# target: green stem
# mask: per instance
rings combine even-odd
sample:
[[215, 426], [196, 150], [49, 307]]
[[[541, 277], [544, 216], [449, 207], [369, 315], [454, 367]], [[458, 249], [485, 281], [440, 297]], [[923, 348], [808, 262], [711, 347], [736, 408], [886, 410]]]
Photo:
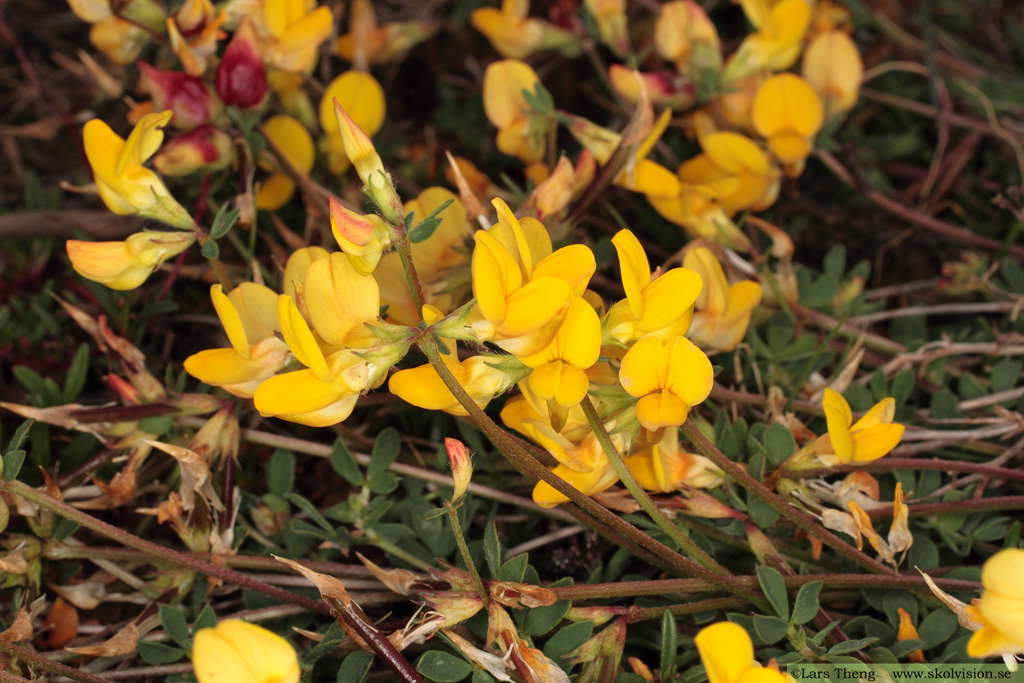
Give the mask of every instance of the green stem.
[[589, 396], [585, 396], [581, 404], [585, 416], [617, 475], [638, 504], [650, 517], [686, 554], [706, 568], [720, 575], [728, 576], [732, 574], [702, 549], [661, 511], [626, 466], [626, 462], [613, 443]]
[[869, 571], [880, 574], [892, 574], [892, 570], [839, 538], [823, 527], [812, 518], [791, 505], [750, 475], [740, 466], [726, 456], [704, 436], [692, 421], [687, 421], [682, 427], [685, 435], [701, 454], [708, 458], [729, 477], [785, 518], [821, 542]]
[[17, 481], [0, 482], [0, 490], [26, 499], [53, 513], [76, 523], [125, 546], [141, 551], [152, 559], [187, 568], [205, 575], [221, 579], [231, 584], [257, 591], [281, 601], [296, 604], [321, 613], [328, 613], [328, 609], [322, 602], [309, 599], [238, 573], [230, 569], [207, 562], [143, 539], [94, 517], [46, 494]]
[[470, 574], [474, 585], [482, 600], [482, 603], [485, 609], [489, 602], [489, 594], [484, 584], [476, 566], [472, 558], [458, 519], [458, 508], [447, 502], [446, 507], [448, 515], [459, 551]]
[[[0, 640], [0, 651], [29, 664], [34, 667], [45, 670], [50, 673], [83, 683], [108, 683], [105, 679], [85, 671], [79, 670], [51, 660], [44, 656], [9, 642]], [[15, 676], [11, 680], [20, 682], [26, 680]]]
[[717, 574], [666, 546], [594, 501], [544, 466], [504, 432], [476, 403], [459, 383], [446, 365], [432, 340], [419, 340], [418, 346], [438, 373], [444, 383], [478, 426], [497, 448], [502, 451], [521, 472], [535, 481], [544, 481], [564, 495], [581, 508], [619, 533], [662, 559], [678, 571], [707, 579], [727, 591], [751, 597], [757, 594], [748, 589], [742, 589], [728, 579]]
[[422, 310], [425, 303], [425, 298], [412, 256], [411, 249], [411, 244], [405, 227], [389, 223], [394, 239], [394, 245], [399, 254], [406, 281], [418, 315], [422, 317]]

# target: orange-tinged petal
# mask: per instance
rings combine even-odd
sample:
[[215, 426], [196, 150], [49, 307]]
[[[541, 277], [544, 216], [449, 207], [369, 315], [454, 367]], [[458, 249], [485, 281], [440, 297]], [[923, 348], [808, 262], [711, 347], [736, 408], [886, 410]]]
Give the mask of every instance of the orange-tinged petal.
[[854, 454], [853, 441], [849, 429], [852, 422], [852, 414], [848, 403], [839, 393], [829, 388], [825, 388], [823, 399], [823, 407], [825, 414], [828, 428], [828, 432], [835, 454], [844, 464], [852, 461]]
[[320, 382], [329, 382], [330, 376], [325, 358], [316, 340], [292, 298], [286, 295], [280, 295], [278, 299], [278, 317], [283, 337], [289, 348], [298, 360], [309, 368]]
[[750, 637], [741, 625], [730, 622], [720, 622], [704, 628], [695, 636], [694, 640], [708, 676], [709, 683], [737, 683], [742, 675], [754, 666], [753, 646]]
[[649, 262], [641, 244], [631, 231], [622, 229], [611, 240], [617, 251], [623, 285], [630, 310], [635, 318], [639, 320], [644, 316], [645, 306], [643, 291], [651, 282], [651, 272]]

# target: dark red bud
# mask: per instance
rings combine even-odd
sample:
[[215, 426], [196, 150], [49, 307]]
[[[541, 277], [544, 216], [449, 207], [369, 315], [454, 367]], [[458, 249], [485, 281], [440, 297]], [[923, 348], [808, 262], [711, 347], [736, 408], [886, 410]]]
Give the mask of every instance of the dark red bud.
[[139, 61], [141, 80], [144, 89], [148, 91], [152, 98], [155, 111], [170, 109], [174, 112], [170, 123], [181, 129], [188, 130], [209, 122], [216, 112], [217, 104], [201, 78], [190, 76], [182, 72], [160, 70], [143, 61]]
[[249, 22], [245, 21], [240, 27], [225, 50], [221, 61], [216, 72], [215, 83], [216, 92], [225, 104], [238, 106], [243, 109], [254, 107], [262, 103], [267, 91], [267, 72], [260, 54], [258, 40]]

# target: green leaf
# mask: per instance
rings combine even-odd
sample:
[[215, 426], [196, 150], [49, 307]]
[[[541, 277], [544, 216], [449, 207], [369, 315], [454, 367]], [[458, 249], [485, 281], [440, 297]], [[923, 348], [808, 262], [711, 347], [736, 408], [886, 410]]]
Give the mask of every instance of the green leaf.
[[317, 662], [327, 655], [332, 653], [338, 645], [342, 643], [346, 636], [344, 629], [337, 621], [332, 622], [320, 641], [305, 651], [301, 658], [301, 668], [304, 670], [309, 670], [313, 668]]
[[485, 551], [485, 559], [492, 577], [496, 577], [501, 566], [501, 545], [496, 528], [496, 524], [493, 520], [485, 529], [484, 547]]
[[789, 626], [787, 622], [782, 618], [760, 615], [754, 615], [753, 620], [754, 631], [757, 635], [765, 644], [769, 644], [777, 642], [786, 636]]
[[454, 683], [467, 677], [472, 671], [472, 665], [457, 656], [438, 650], [428, 650], [416, 662], [415, 669], [428, 679], [440, 683]]
[[185, 654], [184, 650], [179, 648], [159, 643], [140, 640], [137, 644], [137, 649], [140, 656], [146, 663], [152, 666], [157, 666], [169, 664], [176, 662], [183, 658]]
[[377, 475], [385, 472], [395, 460], [400, 452], [401, 444], [397, 431], [389, 427], [381, 432], [377, 437], [371, 453], [371, 460], [367, 469], [367, 478], [371, 480]]
[[12, 481], [16, 479], [22, 467], [26, 454], [25, 450], [18, 450], [8, 451], [3, 458], [3, 476], [6, 481]]
[[396, 489], [398, 485], [398, 476], [392, 472], [385, 471], [372, 474], [369, 475], [367, 482], [371, 491], [377, 494], [382, 495], [390, 493]]
[[267, 487], [270, 492], [283, 497], [290, 492], [294, 483], [295, 471], [295, 453], [281, 449], [276, 449], [267, 463]]
[[449, 199], [434, 210], [422, 221], [409, 231], [409, 238], [412, 243], [418, 243], [423, 242], [430, 238], [443, 219], [439, 216], [455, 199]]
[[891, 383], [890, 388], [890, 392], [897, 406], [903, 405], [909, 397], [915, 383], [915, 370], [907, 368], [896, 374]]
[[373, 662], [374, 656], [368, 652], [358, 651], [350, 654], [343, 660], [341, 665], [338, 670], [337, 679], [337, 683], [362, 683], [365, 679]]
[[45, 384], [42, 377], [38, 373], [25, 366], [20, 365], [12, 367], [12, 372], [17, 380], [28, 392], [41, 398], [45, 396]]
[[549, 639], [543, 648], [544, 654], [558, 664], [562, 669], [567, 671], [571, 666], [564, 656], [577, 648], [590, 638], [593, 632], [593, 622], [587, 620], [567, 625]]
[[872, 644], [879, 639], [872, 637], [870, 638], [864, 638], [846, 641], [839, 643], [831, 647], [828, 651], [828, 655], [842, 655], [849, 654], [868, 646]]
[[300, 495], [295, 493], [290, 493], [285, 497], [304, 512], [331, 537], [336, 537], [336, 530], [320, 512], [312, 502]]
[[217, 624], [217, 618], [213, 608], [209, 605], [205, 605], [203, 609], [193, 623], [191, 632], [193, 637], [201, 630], [205, 628], [214, 628]]
[[757, 567], [757, 576], [763, 592], [777, 615], [784, 620], [788, 620], [789, 614], [788, 596], [786, 590], [785, 581], [781, 573], [773, 568], [762, 565]]
[[203, 257], [212, 260], [217, 259], [219, 255], [219, 247], [216, 241], [211, 239], [201, 246], [201, 253]]
[[5, 454], [17, 450], [21, 449], [29, 434], [29, 431], [34, 423], [34, 419], [28, 419], [21, 424], [15, 431], [14, 434], [8, 444]]
[[447, 508], [442, 507], [440, 508], [434, 508], [424, 513], [424, 520], [432, 520], [445, 515], [447, 512]]
[[774, 466], [778, 466], [787, 458], [795, 452], [796, 448], [796, 442], [790, 430], [781, 424], [774, 422], [766, 431], [763, 439], [763, 443], [767, 452], [768, 461]]
[[[571, 607], [571, 600], [562, 600], [548, 606], [532, 608], [527, 612], [524, 622], [524, 630], [531, 636], [543, 636], [552, 630], [565, 616]], [[574, 583], [572, 577], [565, 577], [550, 585], [554, 587], [570, 586]]]
[[748, 506], [748, 512], [752, 520], [756, 526], [763, 529], [771, 526], [778, 520], [778, 512], [759, 498], [751, 497]]
[[661, 639], [660, 662], [661, 680], [672, 681], [675, 675], [678, 644], [678, 627], [675, 615], [666, 609], [662, 615]]
[[495, 683], [495, 679], [488, 673], [482, 669], [475, 669], [471, 678], [471, 683]]
[[235, 208], [233, 209], [229, 208], [228, 203], [222, 204], [215, 217], [212, 225], [210, 235], [214, 240], [219, 239], [227, 234], [235, 224], [240, 214], [240, 209]]
[[497, 573], [497, 579], [501, 581], [522, 582], [524, 577], [529, 558], [528, 553], [521, 553], [504, 563], [499, 569]]
[[169, 605], [161, 604], [159, 607], [159, 614], [162, 626], [169, 636], [177, 643], [181, 646], [189, 637], [189, 630], [187, 620], [183, 612], [179, 609]]
[[800, 625], [810, 622], [818, 612], [820, 607], [819, 596], [823, 586], [821, 580], [803, 585], [797, 594], [790, 619], [790, 623]]
[[79, 395], [83, 388], [87, 377], [90, 350], [88, 345], [83, 342], [78, 348], [67, 372], [63, 392], [63, 399], [65, 403], [70, 403]]
[[341, 476], [354, 486], [362, 486], [364, 482], [364, 478], [360, 466], [340, 436], [335, 442], [330, 457], [330, 462], [335, 472]]

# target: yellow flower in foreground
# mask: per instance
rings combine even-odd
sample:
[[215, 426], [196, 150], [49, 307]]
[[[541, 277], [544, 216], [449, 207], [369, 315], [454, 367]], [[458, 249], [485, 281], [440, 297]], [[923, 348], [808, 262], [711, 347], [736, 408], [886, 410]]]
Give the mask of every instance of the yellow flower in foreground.
[[[279, 115], [271, 118], [264, 125], [267, 137], [291, 165], [300, 173], [307, 175], [312, 168], [315, 160], [315, 148], [310, 134], [298, 120], [288, 115]], [[273, 211], [285, 205], [292, 196], [296, 187], [295, 182], [287, 172], [276, 171], [261, 184], [256, 199], [256, 205], [259, 209]], [[273, 170], [273, 165], [267, 162], [261, 162], [260, 166], [267, 170]]]
[[719, 261], [710, 249], [698, 247], [687, 251], [682, 265], [699, 274], [704, 284], [695, 306], [695, 310], [687, 336], [704, 350], [733, 350], [745, 335], [754, 308], [760, 303], [762, 296], [761, 284], [745, 280], [729, 285]]
[[222, 388], [232, 394], [244, 398], [251, 398], [262, 381], [275, 375], [288, 361], [290, 354], [287, 344], [274, 334], [279, 328], [277, 317], [277, 294], [267, 287], [253, 283], [243, 283], [226, 296], [220, 284], [211, 287], [211, 297], [216, 311], [231, 344], [231, 348], [206, 349], [187, 358], [184, 365], [187, 372], [201, 381]]
[[892, 423], [895, 411], [895, 402], [893, 398], [887, 398], [873, 406], [861, 419], [853, 423], [851, 410], [846, 400], [836, 391], [826, 387], [824, 391], [823, 404], [832, 451], [842, 464], [869, 462], [881, 458], [897, 446], [904, 432], [904, 425]]
[[687, 268], [674, 268], [656, 277], [652, 276], [649, 262], [640, 242], [630, 230], [621, 230], [611, 240], [617, 251], [626, 298], [611, 306], [604, 322], [605, 332], [617, 343], [624, 344], [648, 335], [664, 340], [684, 332], [690, 323], [690, 313], [701, 289], [701, 280], [697, 274]]
[[705, 354], [684, 337], [675, 336], [666, 344], [651, 336], [642, 338], [633, 345], [622, 359], [619, 374], [621, 385], [629, 394], [639, 399], [636, 408], [637, 420], [648, 430], [654, 432], [665, 427], [677, 427], [685, 422], [690, 408], [704, 401], [710, 393], [714, 379], [712, 365]]
[[540, 399], [554, 402], [558, 405], [566, 408], [580, 403], [587, 394], [589, 382], [585, 371], [597, 362], [600, 354], [601, 330], [600, 321], [593, 307], [584, 299], [577, 297], [570, 304], [564, 320], [551, 343], [539, 353], [521, 357], [522, 362], [534, 370], [526, 380], [535, 395]]
[[579, 43], [572, 35], [540, 19], [528, 18], [530, 0], [502, 0], [501, 9], [486, 7], [473, 10], [470, 19], [473, 26], [488, 38], [496, 50], [504, 56], [518, 59], [523, 58], [535, 51], [546, 49], [558, 49], [568, 56], [573, 56], [579, 52]]
[[195, 241], [195, 235], [191, 233], [143, 231], [133, 234], [124, 241], [92, 242], [69, 240], [66, 244], [67, 253], [75, 270], [82, 276], [116, 290], [131, 290], [142, 284], [154, 270], [166, 260], [182, 252]]
[[106, 123], [98, 119], [91, 120], [84, 125], [83, 138], [86, 155], [93, 170], [99, 194], [109, 209], [119, 215], [135, 214], [161, 221], [182, 229], [192, 229], [194, 222], [185, 209], [175, 201], [162, 181], [153, 171], [142, 166], [160, 147], [164, 136], [163, 129], [171, 119], [172, 111], [144, 115], [126, 140], [114, 133]]
[[849, 111], [857, 101], [860, 86], [863, 79], [863, 62], [852, 39], [843, 31], [829, 31], [816, 36], [808, 46], [803, 57], [802, 74], [822, 98], [828, 115]]
[[533, 69], [524, 63], [515, 59], [507, 59], [490, 64], [485, 71], [483, 85], [483, 99], [486, 116], [490, 122], [498, 128], [496, 145], [503, 153], [518, 157], [527, 164], [541, 160], [544, 154], [549, 123], [548, 118], [534, 113], [523, 95], [523, 91], [534, 92], [540, 81]]
[[803, 45], [803, 39], [809, 27], [812, 13], [811, 3], [804, 0], [781, 0], [770, 6], [769, 0], [740, 0], [748, 20], [759, 30], [746, 38], [728, 61], [722, 75], [722, 83], [728, 83], [762, 69], [781, 71], [790, 67], [796, 60]]
[[661, 441], [627, 458], [626, 463], [630, 471], [641, 485], [647, 490], [665, 493], [670, 493], [688, 485], [699, 488], [709, 488], [723, 481], [723, 474], [705, 457], [684, 451], [679, 448], [679, 434], [677, 429], [667, 429]]
[[[619, 479], [595, 434], [590, 431], [578, 446], [548, 427], [538, 429], [533, 437], [561, 463], [552, 470], [554, 474], [567, 481], [584, 494], [589, 496], [606, 490], [616, 483]], [[533, 499], [539, 505], [550, 508], [570, 500], [545, 482], [541, 481], [536, 484], [533, 493]], [[625, 443], [625, 438], [621, 433], [611, 434], [612, 443], [621, 452]]]
[[384, 250], [390, 246], [391, 239], [388, 225], [377, 214], [361, 215], [344, 207], [332, 195], [329, 205], [330, 217], [333, 235], [355, 270], [362, 275], [369, 275], [374, 271], [382, 256]]
[[770, 151], [784, 164], [800, 166], [813, 149], [813, 139], [823, 125], [824, 111], [821, 100], [809, 82], [794, 74], [786, 73], [774, 76], [763, 83], [754, 100], [752, 112], [752, 122], [758, 133], [767, 139]]
[[333, 19], [330, 9], [326, 7], [316, 7], [315, 0], [263, 0], [263, 19], [265, 27], [271, 36], [265, 55], [267, 64], [289, 72], [309, 73], [316, 64], [318, 48], [330, 35]]
[[[313, 329], [326, 344], [333, 346], [357, 346], [370, 335], [364, 324], [378, 319], [380, 304], [379, 289], [373, 276], [358, 273], [344, 253], [335, 252], [326, 258], [315, 260], [309, 265], [303, 281], [302, 296], [304, 307]], [[300, 358], [304, 365], [311, 366]], [[285, 339], [292, 345], [286, 334]], [[279, 319], [282, 315], [279, 307]]]
[[370, 138], [379, 131], [385, 119], [386, 107], [383, 89], [372, 75], [358, 71], [348, 71], [335, 78], [326, 89], [319, 105], [319, 118], [321, 127], [326, 137], [328, 163], [331, 171], [336, 174], [341, 174], [349, 168], [350, 164], [343, 142], [334, 103], [335, 98], [352, 120]]
[[743, 627], [733, 622], [720, 622], [704, 628], [695, 636], [694, 640], [708, 676], [709, 683], [786, 683], [787, 677], [775, 668], [763, 668], [754, 659], [754, 653], [751, 638]]
[[224, 620], [214, 628], [202, 629], [195, 636], [192, 657], [198, 683], [298, 683], [300, 676], [300, 668], [295, 650], [285, 639], [262, 627], [239, 620]]
[[967, 652], [970, 657], [982, 658], [996, 655], [1019, 654], [1024, 653], [1024, 586], [1021, 582], [1021, 577], [1024, 572], [1024, 550], [1017, 548], [1009, 548], [996, 553], [983, 566], [981, 577], [984, 591], [979, 602], [968, 606], [967, 613], [973, 620], [983, 625], [974, 633], [967, 645]]
[[[490, 365], [498, 359], [492, 356], [475, 356], [460, 361], [455, 341], [445, 341], [448, 354], [442, 354], [442, 361], [478, 406], [483, 408], [496, 396], [510, 388], [514, 381], [507, 373]], [[431, 410], [440, 410], [456, 416], [467, 416], [467, 412], [443, 382], [435, 369], [429, 363], [415, 368], [400, 371], [391, 376], [389, 391], [412, 405]], [[424, 321], [430, 326], [444, 317], [442, 311], [425, 304], [423, 311]]]

